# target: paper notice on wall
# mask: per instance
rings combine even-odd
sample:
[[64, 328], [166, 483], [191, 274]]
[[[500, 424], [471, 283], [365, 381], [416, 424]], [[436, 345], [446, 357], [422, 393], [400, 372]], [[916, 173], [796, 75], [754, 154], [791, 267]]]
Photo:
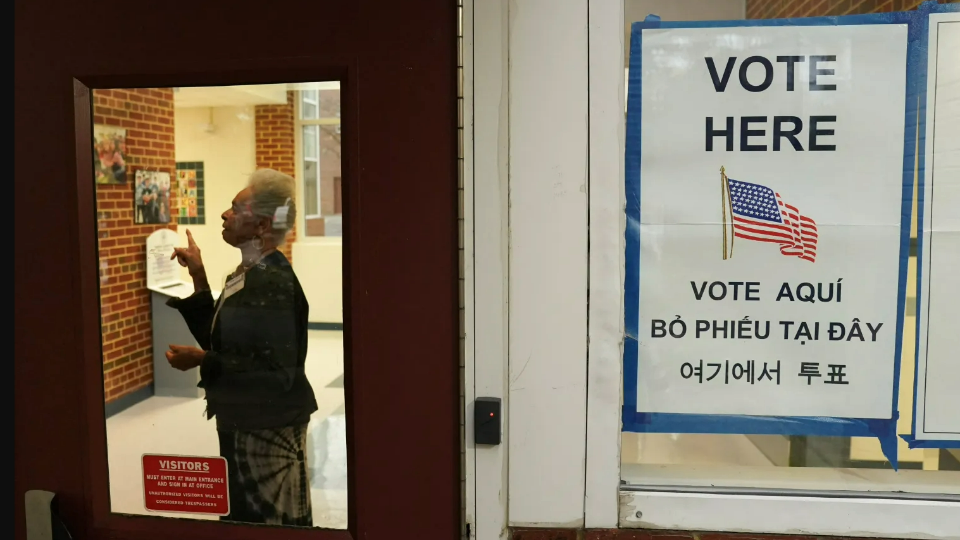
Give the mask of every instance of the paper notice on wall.
[[171, 230], [164, 228], [156, 231], [146, 238], [146, 266], [147, 288], [153, 288], [162, 287], [179, 281], [180, 269], [179, 264], [176, 259], [170, 260], [179, 241], [179, 237], [177, 233]]
[[923, 196], [921, 246], [922, 259], [917, 310], [919, 322], [914, 438], [918, 441], [941, 441], [937, 446], [960, 446], [960, 334], [957, 330], [960, 319], [960, 197], [960, 12], [930, 15], [929, 57], [926, 116], [925, 162], [922, 191]]
[[632, 302], [636, 302], [636, 412], [889, 419], [891, 415], [898, 342], [898, 306], [905, 252], [901, 251], [903, 209], [907, 36], [906, 25], [878, 25], [691, 28], [649, 29], [642, 34], [642, 76], [638, 115], [631, 85], [629, 137], [640, 137], [638, 171], [627, 171], [627, 205], [639, 205], [639, 222], [628, 222], [627, 235], [636, 235], [636, 252], [626, 254], [639, 260]]

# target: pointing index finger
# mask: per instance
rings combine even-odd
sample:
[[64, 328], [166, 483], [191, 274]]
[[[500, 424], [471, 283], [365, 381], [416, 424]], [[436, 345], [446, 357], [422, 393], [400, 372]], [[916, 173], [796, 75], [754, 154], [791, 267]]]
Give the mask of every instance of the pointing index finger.
[[189, 229], [187, 229], [186, 232], [187, 237], [189, 246], [194, 247], [196, 246], [196, 244]]

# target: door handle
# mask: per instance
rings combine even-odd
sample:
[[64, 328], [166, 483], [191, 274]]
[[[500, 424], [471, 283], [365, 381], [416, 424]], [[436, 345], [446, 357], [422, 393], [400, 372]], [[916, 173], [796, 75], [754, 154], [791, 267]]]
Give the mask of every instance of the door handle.
[[59, 514], [57, 497], [55, 493], [41, 490], [30, 490], [25, 493], [26, 533], [27, 540], [72, 540], [72, 537]]

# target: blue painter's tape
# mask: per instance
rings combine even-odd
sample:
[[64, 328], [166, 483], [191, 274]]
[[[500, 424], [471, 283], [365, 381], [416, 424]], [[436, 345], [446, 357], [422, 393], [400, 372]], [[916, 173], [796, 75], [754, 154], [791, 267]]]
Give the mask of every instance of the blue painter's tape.
[[[903, 337], [910, 238], [918, 121], [917, 101], [920, 94], [920, 60], [926, 53], [918, 11], [864, 15], [768, 20], [664, 22], [654, 15], [632, 25], [630, 66], [628, 83], [625, 164], [626, 227], [625, 238], [624, 327], [625, 331], [623, 365], [624, 397], [622, 416], [623, 431], [654, 433], [722, 433], [876, 437], [886, 458], [897, 469], [897, 431], [900, 364]], [[824, 417], [763, 417], [728, 415], [698, 415], [637, 412], [637, 403], [640, 248], [640, 187], [642, 91], [642, 33], [646, 29], [784, 26], [831, 26], [864, 24], [906, 24], [908, 29], [902, 205], [897, 307], [897, 327], [890, 417], [885, 419], [832, 418]]]
[[[916, 313], [916, 336], [920, 336], [923, 322], [922, 311], [920, 303], [923, 299], [922, 291], [923, 271], [923, 240], [925, 189], [924, 177], [925, 173], [925, 129], [927, 92], [929, 21], [929, 14], [937, 13], [960, 12], [960, 4], [942, 4], [932, 1], [926, 1], [917, 8], [919, 49], [923, 53], [917, 62], [917, 90], [919, 98], [920, 133], [918, 153], [918, 206], [917, 263], [916, 297], [918, 303]], [[913, 407], [911, 434], [901, 436], [908, 444], [908, 448], [960, 448], [960, 441], [942, 440], [920, 440], [916, 439], [918, 383], [919, 378], [914, 376]], [[919, 373], [920, 350], [920, 342], [917, 338], [915, 345], [914, 374]]]
[[928, 440], [924, 439], [920, 440], [916, 439], [914, 435], [910, 434], [911, 435], [901, 435], [901, 438], [906, 441], [910, 449], [955, 449], [960, 448], [960, 441], [952, 440]]
[[960, 448], [960, 441], [949, 441], [937, 439], [918, 439], [912, 434], [908, 435], [901, 435], [900, 438], [907, 442], [907, 446], [912, 449], [917, 448]]

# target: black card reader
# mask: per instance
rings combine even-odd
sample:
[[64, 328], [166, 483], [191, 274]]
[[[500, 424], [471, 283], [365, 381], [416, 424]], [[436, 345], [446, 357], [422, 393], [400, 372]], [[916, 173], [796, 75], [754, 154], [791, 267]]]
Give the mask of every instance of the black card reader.
[[475, 444], [480, 445], [497, 445], [501, 444], [501, 398], [483, 397], [481, 398], [476, 398], [474, 408], [474, 432]]

